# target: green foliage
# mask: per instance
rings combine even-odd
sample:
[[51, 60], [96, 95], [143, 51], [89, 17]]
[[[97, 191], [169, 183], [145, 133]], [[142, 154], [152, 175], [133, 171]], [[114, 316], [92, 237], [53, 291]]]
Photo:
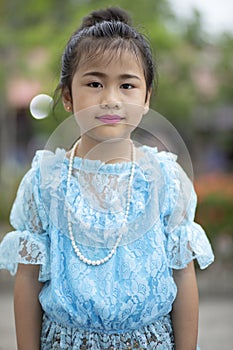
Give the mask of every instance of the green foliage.
[[233, 86], [232, 82], [233, 70], [233, 36], [229, 34], [225, 33], [226, 34], [223, 34], [219, 41], [219, 49], [221, 53], [220, 59], [217, 66], [217, 75], [220, 82], [219, 100], [228, 103], [232, 103], [233, 99]]
[[[233, 178], [231, 174], [217, 173], [212, 173], [199, 178], [194, 182], [198, 197], [198, 203], [196, 215], [196, 221], [202, 225], [206, 231], [211, 241], [215, 245], [222, 240], [226, 239], [230, 242], [233, 242], [233, 181], [232, 183]], [[223, 248], [227, 251], [231, 249], [229, 245], [229, 249]], [[232, 251], [230, 254], [231, 258], [233, 257]]]
[[193, 17], [191, 21], [187, 23], [186, 27], [184, 31], [184, 36], [190, 44], [196, 47], [196, 48], [203, 49], [206, 44], [206, 43], [204, 39], [204, 34], [202, 28], [203, 28], [202, 19], [200, 12], [198, 10], [194, 10], [193, 13]]
[[205, 228], [211, 240], [214, 241], [218, 235], [223, 234], [231, 235], [233, 238], [233, 200], [228, 196], [221, 193], [210, 193], [204, 200], [200, 201], [197, 210], [197, 219]]

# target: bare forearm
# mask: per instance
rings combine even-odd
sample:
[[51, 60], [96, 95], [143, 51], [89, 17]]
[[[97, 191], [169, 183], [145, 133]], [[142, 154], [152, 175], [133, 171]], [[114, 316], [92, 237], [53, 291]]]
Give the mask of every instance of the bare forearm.
[[38, 298], [39, 293], [42, 287], [42, 283], [38, 282], [39, 267], [31, 265], [19, 265], [15, 281], [14, 298], [15, 318], [18, 350], [40, 350], [40, 338], [41, 328], [42, 312], [40, 304]]
[[198, 293], [195, 272], [194, 268], [193, 263], [190, 263], [186, 269], [178, 271], [174, 271], [174, 278], [178, 289], [178, 293], [175, 301], [173, 305], [172, 316], [172, 320], [174, 332], [175, 340], [176, 350], [196, 350], [197, 343], [198, 329]]

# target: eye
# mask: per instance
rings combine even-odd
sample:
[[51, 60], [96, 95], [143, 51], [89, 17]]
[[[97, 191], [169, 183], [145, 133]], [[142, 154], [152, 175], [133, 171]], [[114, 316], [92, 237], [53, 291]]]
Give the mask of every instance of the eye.
[[102, 86], [102, 84], [98, 82], [90, 82], [92, 83], [88, 83], [87, 85], [92, 88], [101, 88]]
[[129, 83], [125, 83], [121, 85], [121, 88], [124, 89], [133, 89], [134, 87], [135, 86]]

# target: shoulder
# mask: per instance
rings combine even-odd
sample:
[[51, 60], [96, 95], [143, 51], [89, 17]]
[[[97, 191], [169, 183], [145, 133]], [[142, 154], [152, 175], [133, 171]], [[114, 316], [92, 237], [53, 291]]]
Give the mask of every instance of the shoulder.
[[[142, 149], [146, 156], [149, 157], [151, 162], [156, 163], [158, 164], [167, 180], [181, 179], [188, 178], [192, 181], [193, 175], [192, 163], [191, 162], [190, 157], [184, 160], [185, 159], [180, 160], [176, 154], [166, 151], [159, 151], [157, 150], [159, 149], [146, 146], [145, 147], [144, 145]], [[179, 163], [184, 163], [185, 167], [184, 167]]]
[[43, 186], [43, 184], [46, 184], [54, 179], [56, 173], [60, 171], [64, 162], [66, 155], [66, 151], [62, 149], [57, 149], [54, 153], [50, 151], [44, 150], [38, 150], [35, 154], [31, 162], [31, 166], [22, 179], [18, 190], [32, 192], [33, 189]]
[[66, 159], [66, 151], [63, 149], [56, 149], [56, 151], [54, 152], [46, 150], [39, 150], [36, 152], [31, 165], [31, 170], [39, 174], [41, 177], [46, 176], [51, 172], [53, 173], [57, 169], [61, 168], [61, 167], [64, 162], [65, 157]]
[[190, 172], [189, 177], [181, 165], [179, 164], [177, 155], [169, 152], [163, 151], [159, 152], [156, 148], [146, 147], [143, 147], [143, 151], [149, 156], [150, 160], [153, 164], [153, 166], [159, 168], [159, 175], [161, 176], [162, 192], [165, 197], [165, 202], [170, 205], [176, 203], [177, 201], [182, 202], [188, 202], [190, 198], [196, 201], [196, 197], [193, 186], [192, 181], [192, 167], [190, 162]]
[[152, 147], [144, 145], [145, 146], [143, 146], [139, 148], [138, 149], [141, 154], [151, 156], [149, 157], [156, 158], [158, 161], [163, 162], [169, 161], [176, 162], [177, 160], [177, 155], [173, 153], [166, 151], [159, 151], [157, 147]]
[[37, 169], [43, 166], [54, 167], [58, 166], [63, 162], [65, 157], [66, 157], [66, 151], [63, 149], [61, 149], [57, 148], [55, 152], [50, 151], [46, 150], [38, 150], [33, 158], [32, 163], [32, 169]]
[[155, 147], [154, 147], [145, 146], [141, 147], [140, 151], [143, 156], [142, 157], [144, 163], [145, 161], [149, 163], [155, 167], [159, 167], [163, 175], [171, 175], [171, 171], [173, 173], [177, 171], [178, 171], [179, 166], [177, 162], [177, 155], [174, 154], [170, 152], [164, 151], [160, 151]]

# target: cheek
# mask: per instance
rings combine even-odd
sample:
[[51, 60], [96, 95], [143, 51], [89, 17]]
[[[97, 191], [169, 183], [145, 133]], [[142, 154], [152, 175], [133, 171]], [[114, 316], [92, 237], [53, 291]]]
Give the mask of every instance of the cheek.
[[73, 102], [74, 108], [76, 112], [80, 111], [84, 109], [91, 108], [99, 104], [98, 103], [98, 102], [94, 95], [91, 96], [87, 93], [82, 92], [82, 93], [76, 95]]
[[134, 90], [132, 94], [133, 95], [129, 94], [129, 101], [131, 98], [132, 102], [136, 102], [134, 103], [138, 105], [143, 105], [145, 104], [146, 96], [146, 90], [142, 89], [137, 89], [135, 92]]
[[75, 112], [75, 117], [76, 121], [80, 128], [82, 132], [87, 132], [94, 128], [98, 125], [98, 121], [96, 118], [96, 116], [100, 115], [98, 113], [98, 107], [94, 106], [87, 105], [83, 100], [79, 105]]
[[139, 100], [138, 102], [137, 100], [138, 104], [129, 104], [125, 105], [125, 110], [127, 115], [127, 119], [128, 123], [134, 127], [136, 127], [140, 122], [142, 118], [144, 111], [144, 105], [140, 104]]

